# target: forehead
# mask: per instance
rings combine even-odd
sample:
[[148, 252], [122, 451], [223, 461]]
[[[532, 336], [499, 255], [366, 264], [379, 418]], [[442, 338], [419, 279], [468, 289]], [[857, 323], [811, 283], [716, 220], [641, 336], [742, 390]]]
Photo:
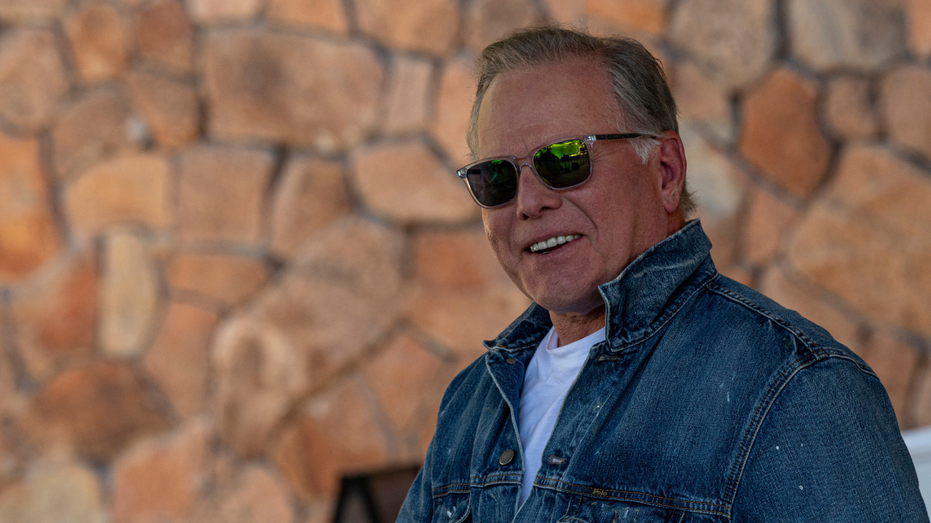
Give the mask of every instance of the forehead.
[[479, 110], [477, 131], [480, 156], [505, 155], [521, 156], [535, 148], [557, 139], [588, 134], [618, 132], [620, 112], [605, 71], [594, 59], [573, 59], [564, 61], [506, 72], [496, 76], [485, 93]]

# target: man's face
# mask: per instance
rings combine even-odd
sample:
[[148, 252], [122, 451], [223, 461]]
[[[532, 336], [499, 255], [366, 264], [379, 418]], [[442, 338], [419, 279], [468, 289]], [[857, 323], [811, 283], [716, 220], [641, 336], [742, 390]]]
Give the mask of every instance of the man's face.
[[[664, 203], [664, 166], [657, 153], [644, 165], [628, 140], [597, 140], [590, 150], [593, 164], [592, 177], [581, 186], [557, 192], [545, 187], [525, 166], [520, 173], [517, 197], [510, 205], [481, 211], [487, 237], [505, 271], [526, 295], [552, 313], [585, 315], [604, 306], [596, 287], [613, 279], [637, 256], [669, 234], [669, 195]], [[523, 158], [536, 148], [565, 138], [593, 134], [627, 132], [631, 129], [617, 129], [618, 110], [605, 73], [591, 60], [574, 60], [501, 74], [494, 79], [483, 98], [478, 118], [478, 145], [480, 158], [503, 155]], [[542, 253], [532, 253], [529, 246], [555, 237], [576, 235], [581, 237]], [[676, 193], [673, 209], [679, 204]]]

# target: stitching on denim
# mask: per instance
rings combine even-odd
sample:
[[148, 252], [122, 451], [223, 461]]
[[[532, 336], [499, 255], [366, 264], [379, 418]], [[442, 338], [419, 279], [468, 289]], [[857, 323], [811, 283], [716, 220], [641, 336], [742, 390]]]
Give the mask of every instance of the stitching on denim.
[[432, 497], [436, 498], [451, 494], [462, 494], [469, 493], [471, 488], [483, 488], [487, 486], [506, 484], [513, 484], [518, 485], [522, 482], [518, 479], [495, 479], [498, 478], [506, 478], [513, 475], [513, 473], [497, 473], [482, 477], [473, 477], [467, 482], [459, 482], [449, 483], [431, 488]]
[[[592, 498], [616, 501], [627, 501], [643, 503], [663, 508], [696, 512], [704, 512], [716, 515], [729, 516], [729, 505], [707, 502], [693, 501], [656, 495], [642, 492], [607, 489], [576, 484], [555, 478], [554, 482], [574, 488], [579, 490], [564, 489], [567, 493], [577, 494]], [[724, 511], [718, 511], [711, 508], [704, 508], [694, 509], [689, 506], [719, 507]], [[551, 485], [545, 485], [535, 482], [534, 486], [550, 489], [555, 488]], [[668, 504], [653, 500], [660, 500], [668, 502], [679, 503], [678, 505]]]

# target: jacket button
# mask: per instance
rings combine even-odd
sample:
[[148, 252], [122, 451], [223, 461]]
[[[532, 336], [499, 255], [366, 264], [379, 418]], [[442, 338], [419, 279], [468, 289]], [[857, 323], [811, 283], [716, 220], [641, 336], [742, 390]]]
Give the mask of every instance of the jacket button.
[[499, 460], [499, 464], [503, 466], [508, 464], [512, 462], [514, 458], [515, 452], [511, 449], [507, 449], [500, 455]]
[[513, 358], [507, 358], [505, 361], [506, 364], [512, 365], [518, 362], [517, 361], [517, 360]]

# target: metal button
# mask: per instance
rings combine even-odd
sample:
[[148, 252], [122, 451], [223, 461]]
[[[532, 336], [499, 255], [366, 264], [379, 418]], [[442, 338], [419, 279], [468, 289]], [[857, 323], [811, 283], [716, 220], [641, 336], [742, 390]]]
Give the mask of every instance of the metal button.
[[500, 455], [499, 460], [499, 464], [503, 466], [508, 464], [512, 462], [514, 458], [515, 452], [511, 449], [507, 449]]
[[513, 358], [507, 358], [505, 361], [506, 364], [512, 365], [518, 362], [517, 361], [517, 360]]
[[563, 464], [566, 460], [566, 458], [555, 455], [552, 455], [548, 457], [548, 463], [554, 465], [559, 465]]

